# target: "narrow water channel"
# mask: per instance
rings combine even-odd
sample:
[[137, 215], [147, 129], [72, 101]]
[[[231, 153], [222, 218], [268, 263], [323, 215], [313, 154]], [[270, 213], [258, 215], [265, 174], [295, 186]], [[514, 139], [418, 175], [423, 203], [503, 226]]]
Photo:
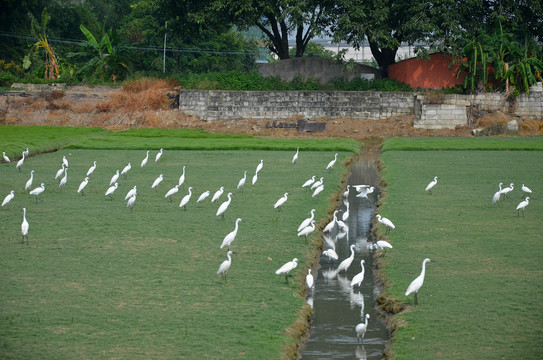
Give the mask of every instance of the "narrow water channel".
[[[374, 165], [377, 155], [361, 155], [351, 169], [351, 174], [347, 183], [350, 187], [348, 199], [349, 205], [349, 217], [345, 222], [348, 227], [347, 235], [343, 236], [335, 229], [325, 241], [325, 250], [333, 247], [338, 255], [338, 260], [333, 260], [321, 255], [320, 267], [317, 271], [313, 294], [307, 301], [313, 305], [313, 314], [309, 332], [309, 337], [301, 355], [301, 359], [381, 359], [390, 335], [383, 321], [375, 309], [375, 300], [379, 294], [379, 288], [374, 279], [373, 267], [374, 241], [371, 235], [371, 224], [378, 196], [379, 175]], [[363, 342], [359, 342], [355, 330], [356, 325], [361, 323], [365, 314], [371, 314]], [[355, 247], [354, 260], [346, 272], [337, 273], [337, 268], [341, 261], [350, 256], [350, 247], [353, 243]], [[375, 187], [375, 191], [366, 198], [357, 197], [357, 192], [352, 185], [369, 185]], [[361, 287], [351, 287], [350, 283], [354, 276], [361, 271], [361, 260], [365, 261], [365, 274]], [[338, 209], [338, 219], [346, 210], [346, 205], [344, 201]]]

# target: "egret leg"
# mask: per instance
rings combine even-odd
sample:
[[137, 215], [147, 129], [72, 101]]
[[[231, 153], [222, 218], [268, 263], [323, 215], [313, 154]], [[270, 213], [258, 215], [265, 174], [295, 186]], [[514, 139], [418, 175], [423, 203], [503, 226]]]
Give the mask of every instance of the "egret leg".
[[307, 235], [305, 237], [305, 244], [307, 245], [308, 244]]
[[174, 202], [173, 201], [170, 195], [169, 200], [170, 198], [170, 202]]
[[184, 205], [184, 210], [187, 211], [186, 205]]
[[415, 292], [414, 301], [415, 306], [418, 306], [418, 301], [417, 294], [419, 293]]
[[288, 275], [288, 274], [285, 275], [286, 283], [289, 284]]

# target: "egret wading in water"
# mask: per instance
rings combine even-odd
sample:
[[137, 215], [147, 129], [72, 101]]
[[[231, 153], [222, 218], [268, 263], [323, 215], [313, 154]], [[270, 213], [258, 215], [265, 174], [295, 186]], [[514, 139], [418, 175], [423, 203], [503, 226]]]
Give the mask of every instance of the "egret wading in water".
[[405, 296], [409, 296], [411, 293], [415, 293], [414, 298], [414, 303], [417, 307], [418, 303], [417, 295], [424, 282], [425, 274], [425, 267], [427, 262], [431, 262], [430, 258], [425, 258], [423, 261], [422, 266], [422, 270], [419, 276], [414, 280], [411, 283], [408, 287]]
[[157, 154], [155, 158], [155, 162], [158, 162], [160, 159], [163, 153], [163, 149], [161, 148]]
[[131, 169], [131, 163], [129, 162], [123, 169], [120, 174], [125, 176], [125, 179], [127, 179], [127, 174]]
[[503, 182], [502, 184], [500, 181], [499, 186], [499, 190], [493, 195], [492, 202], [494, 204], [498, 203], [501, 197], [502, 189]]
[[299, 226], [297, 230], [298, 232], [300, 231], [309, 225], [310, 225], [311, 221], [314, 219], [314, 215], [316, 210], [314, 209], [313, 208], [310, 212], [311, 216], [302, 221], [302, 222]]
[[298, 147], [295, 154], [294, 155], [291, 162], [294, 164], [296, 164], [297, 158], [298, 160], [299, 151], [299, 147]]
[[112, 195], [118, 187], [118, 183], [116, 181], [113, 185], [108, 188], [105, 194], [105, 196], [109, 196], [112, 201], [113, 199]]
[[23, 208], [23, 221], [21, 225], [22, 241], [23, 245], [24, 244], [24, 240], [26, 236], [27, 242], [27, 246], [29, 242], [28, 238], [29, 224], [26, 218], [26, 208]]
[[277, 209], [279, 210], [277, 211], [281, 211], [281, 208], [283, 204], [287, 201], [288, 197], [288, 193], [284, 193], [284, 196], [278, 199], [274, 205], [274, 208]]
[[29, 180], [26, 182], [25, 187], [25, 191], [27, 191], [31, 188], [33, 181], [34, 174], [34, 170], [31, 170], [31, 172]]
[[176, 193], [177, 193], [179, 189], [179, 185], [176, 185], [168, 191], [165, 195], [164, 197], [167, 198], [169, 198], [170, 202], [172, 202], [172, 196]]
[[308, 235], [314, 231], [316, 227], [315, 222], [315, 220], [313, 220], [309, 223], [311, 224], [297, 233], [298, 237], [304, 236], [305, 237], [305, 241], [306, 245], [308, 243], [307, 239]]
[[152, 185], [151, 188], [157, 190], [158, 185], [163, 181], [163, 174], [160, 174], [155, 180]]
[[384, 240], [378, 240], [375, 244], [374, 246], [375, 248], [380, 250], [384, 250], [384, 252], [380, 255], [383, 256], [386, 254], [387, 248], [393, 248], [391, 244], [388, 242]]
[[7, 207], [5, 208], [9, 209], [9, 205], [10, 201], [14, 198], [14, 190], [11, 190], [9, 194], [5, 197], [1, 205], [3, 207], [7, 205]]
[[335, 210], [333, 214], [333, 219], [327, 224], [323, 230], [323, 233], [330, 232], [333, 230], [337, 223], [337, 216], [338, 210]]
[[367, 328], [369, 317], [370, 319], [370, 314], [366, 314], [364, 323], [361, 323], [357, 324], [355, 329], [359, 343], [362, 342], [363, 344], [365, 333], [367, 332]]
[[239, 181], [237, 187], [237, 189], [243, 192], [243, 188], [246, 182], [247, 172], [248, 171], [244, 171], [244, 175]]
[[365, 260], [361, 260], [361, 272], [355, 275], [352, 280], [350, 285], [353, 287], [356, 286], [360, 287], [362, 282], [364, 278], [365, 273], [365, 269], [364, 264]]
[[326, 169], [327, 170], [332, 171], [335, 164], [337, 160], [338, 154], [336, 153], [334, 157], [334, 160], [330, 161], [327, 166]]
[[225, 212], [228, 208], [231, 202], [231, 198], [233, 194], [230, 192], [227, 194], [228, 200], [222, 203], [219, 207], [216, 213], [216, 216], [222, 215], [222, 219], [225, 220], [224, 212], [225, 214]]
[[350, 247], [351, 255], [347, 258], [342, 261], [338, 267], [337, 270], [338, 274], [340, 271], [344, 271], [346, 272], [351, 265], [354, 259], [355, 251], [354, 251], [356, 246], [353, 243]]
[[82, 196], [86, 196], [83, 191], [84, 189], [87, 185], [89, 181], [89, 177], [85, 177], [83, 181], [80, 184], [77, 191], [79, 194], [80, 192]]
[[140, 166], [141, 168], [145, 166], [147, 164], [149, 156], [150, 151], [147, 151], [146, 153], [146, 157], [142, 160]]
[[192, 187], [189, 187], [188, 190], [188, 194], [183, 197], [180, 203], [179, 207], [183, 207], [185, 211], [187, 210], [186, 205], [189, 202], [192, 195]]
[[517, 216], [520, 216], [520, 210], [522, 210], [523, 216], [524, 218], [524, 210], [529, 204], [530, 197], [526, 197], [526, 199], [518, 204], [517, 208], [516, 206], [517, 212]]
[[322, 255], [326, 256], [330, 259], [334, 260], [338, 260], [338, 256], [334, 249], [331, 249], [331, 248], [322, 252]]
[[226, 235], [219, 249], [223, 249], [226, 246], [229, 251], [230, 249], [229, 248], [233, 241], [235, 240], [238, 230], [239, 223], [242, 222], [242, 218], [237, 218], [235, 222], [235, 227], [233, 231]]
[[220, 266], [217, 272], [217, 274], [219, 277], [223, 275], [224, 275], [224, 281], [226, 286], [227, 278], [226, 280], [226, 275], [231, 265], [231, 259], [232, 251], [228, 251], [227, 254], [227, 260], [223, 261]]
[[307, 188], [309, 189], [311, 185], [315, 182], [316, 177], [314, 174], [312, 177], [305, 182], [304, 183], [302, 186], [302, 188]]
[[308, 288], [309, 291], [312, 291], [314, 287], [314, 278], [312, 274], [311, 273], [311, 269], [308, 269], [308, 273], [306, 276], [306, 284]]
[[395, 225], [387, 218], [383, 217], [382, 218], [380, 214], [376, 215], [376, 216], [378, 220], [381, 224], [385, 225], [386, 229], [386, 234], [388, 234], [389, 233], [391, 229], [395, 229]]
[[292, 261], [288, 262], [283, 265], [277, 270], [275, 271], [276, 275], [285, 274], [285, 279], [287, 284], [289, 284], [288, 278], [290, 271], [297, 267], [297, 263], [298, 259], [296, 258], [295, 257]]
[[211, 200], [212, 204], [213, 203], [217, 200], [218, 200], [221, 195], [222, 195], [224, 191], [224, 187], [221, 186], [214, 194]]
[[6, 163], [10, 163], [11, 161], [8, 156], [7, 156], [5, 152], [3, 152], [3, 158]]
[[438, 178], [439, 177], [435, 176], [433, 181], [430, 182], [427, 186], [425, 190], [427, 192], [431, 195], [432, 193], [432, 188], [436, 185], [438, 181]]
[[97, 165], [97, 163], [98, 162], [94, 161], [92, 166], [88, 169], [86, 176], [90, 176], [95, 170]]

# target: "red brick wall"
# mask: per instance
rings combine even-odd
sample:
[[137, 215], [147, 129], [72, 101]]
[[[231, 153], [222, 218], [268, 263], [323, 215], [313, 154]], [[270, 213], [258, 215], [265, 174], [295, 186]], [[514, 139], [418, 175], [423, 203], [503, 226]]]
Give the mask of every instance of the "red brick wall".
[[415, 58], [401, 61], [388, 67], [388, 77], [407, 84], [414, 88], [421, 88], [438, 89], [446, 87], [450, 87], [462, 83], [465, 75], [456, 79], [457, 68], [456, 64], [451, 70], [450, 68], [452, 57], [439, 53], [429, 55], [430, 59], [420, 58]]

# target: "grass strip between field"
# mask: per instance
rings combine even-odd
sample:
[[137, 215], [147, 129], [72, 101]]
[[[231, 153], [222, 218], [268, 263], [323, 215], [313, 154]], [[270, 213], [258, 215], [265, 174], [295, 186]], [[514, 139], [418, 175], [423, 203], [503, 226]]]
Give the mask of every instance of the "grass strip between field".
[[[396, 227], [387, 237], [394, 247], [381, 260], [382, 274], [386, 280], [385, 293], [410, 307], [393, 319], [398, 326], [389, 352], [394, 359], [495, 359], [499, 358], [540, 359], [543, 355], [543, 317], [539, 308], [543, 300], [541, 285], [543, 281], [543, 249], [541, 231], [543, 205], [540, 195], [543, 190], [543, 153], [539, 151], [495, 151], [503, 149], [520, 149], [532, 144], [531, 150], [539, 150], [541, 142], [540, 138], [496, 138], [484, 142], [487, 151], [464, 151], [462, 147], [468, 148], [481, 139], [434, 139], [425, 140], [407, 139], [392, 139], [385, 142], [383, 149], [390, 149], [402, 144], [404, 149], [425, 148], [426, 151], [387, 151], [382, 154], [382, 178], [387, 183], [377, 212], [393, 221]], [[427, 257], [435, 261], [427, 264], [426, 279], [419, 293], [419, 307], [413, 307], [413, 294], [409, 298], [404, 295], [409, 283], [420, 274], [422, 262]], [[524, 216], [518, 217], [516, 207], [522, 199], [520, 187], [523, 183], [535, 191]], [[492, 195], [498, 190], [498, 182], [515, 183], [515, 190], [496, 205], [491, 204]], [[440, 177], [432, 195], [425, 193], [425, 187], [436, 176]], [[429, 149], [448, 149], [455, 142], [455, 151], [433, 151]], [[385, 236], [380, 226], [377, 231], [381, 238]]]
[[506, 150], [539, 151], [543, 151], [543, 137], [484, 137], [462, 138], [457, 137], [445, 138], [428, 137], [426, 138], [397, 138], [387, 139], [382, 146], [382, 152], [397, 150], [412, 150], [425, 151], [448, 150], [495, 150], [493, 151]]

